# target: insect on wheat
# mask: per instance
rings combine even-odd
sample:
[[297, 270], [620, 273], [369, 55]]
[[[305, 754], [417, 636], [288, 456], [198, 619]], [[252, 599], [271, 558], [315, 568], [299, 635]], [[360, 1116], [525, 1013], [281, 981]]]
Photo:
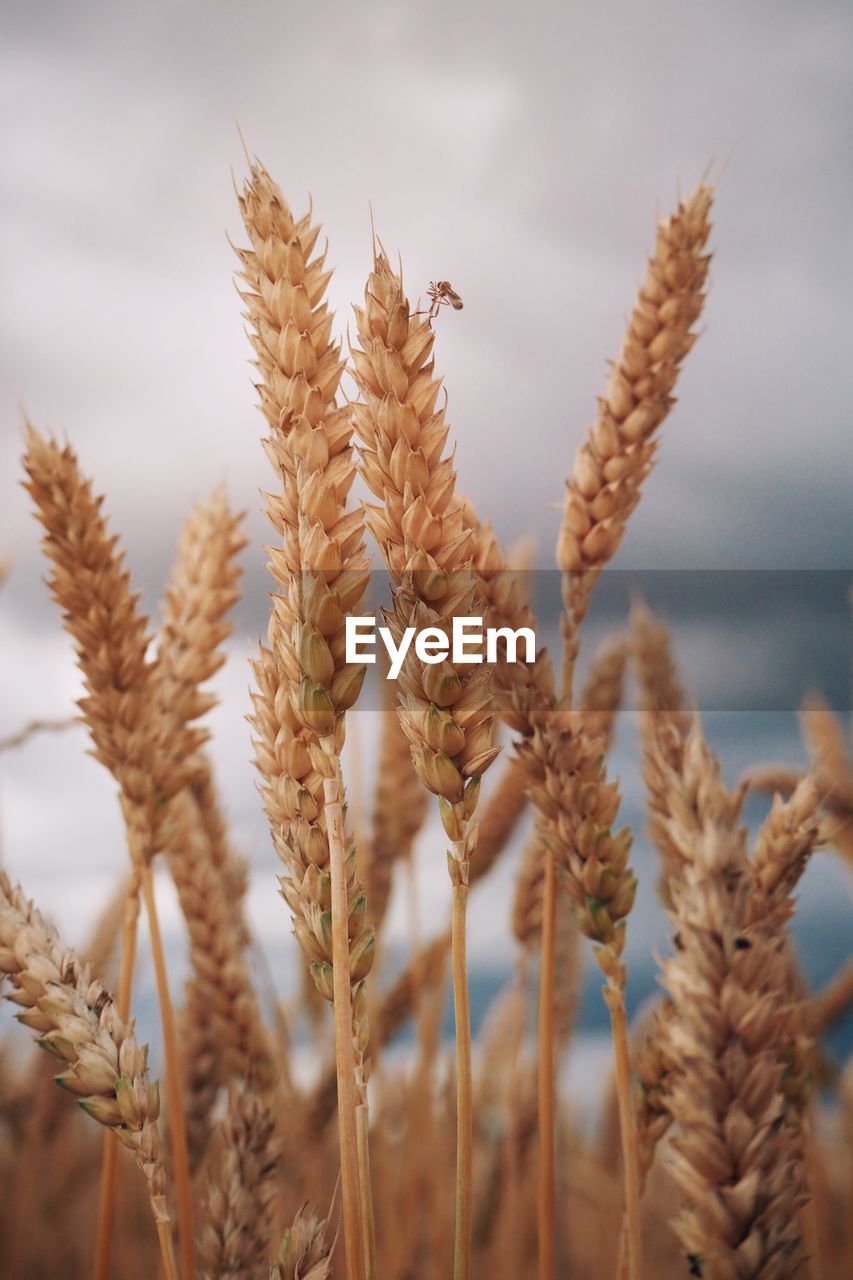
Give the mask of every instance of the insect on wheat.
[[442, 305], [448, 305], [457, 311], [463, 309], [463, 302], [460, 296], [452, 287], [448, 281], [430, 282], [427, 294], [431, 304], [428, 313], [429, 322], [435, 319]]

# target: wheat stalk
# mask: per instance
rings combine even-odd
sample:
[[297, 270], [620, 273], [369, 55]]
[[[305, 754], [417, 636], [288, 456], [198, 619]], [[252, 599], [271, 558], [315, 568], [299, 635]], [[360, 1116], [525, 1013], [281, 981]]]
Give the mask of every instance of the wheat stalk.
[[[412, 314], [399, 276], [394, 273], [384, 252], [377, 252], [365, 293], [365, 305], [355, 311], [360, 346], [351, 354], [362, 401], [353, 406], [353, 420], [362, 445], [362, 475], [382, 506], [366, 506], [366, 521], [380, 547], [396, 591], [387, 619], [398, 644], [407, 627], [433, 628], [449, 637], [453, 617], [482, 615], [463, 502], [456, 492], [452, 458], [444, 453], [448, 432], [444, 411], [435, 409], [440, 387], [431, 358], [434, 336], [429, 321]], [[425, 787], [438, 796], [443, 827], [453, 846], [447, 862], [453, 888], [452, 947], [457, 1050], [457, 1188], [454, 1269], [455, 1280], [467, 1280], [470, 1270], [472, 1121], [470, 1023], [466, 957], [466, 919], [471, 857], [477, 839], [472, 823], [482, 775], [495, 758], [490, 665], [458, 670], [448, 660], [436, 665], [424, 665], [409, 650], [400, 673], [400, 722], [410, 744], [414, 766]]]
[[257, 391], [271, 431], [264, 445], [279, 482], [278, 491], [267, 495], [267, 513], [283, 544], [270, 550], [270, 566], [277, 583], [270, 622], [269, 643], [254, 666], [258, 691], [253, 697], [256, 759], [262, 778], [262, 792], [276, 848], [288, 871], [280, 884], [293, 914], [296, 934], [308, 957], [318, 990], [334, 1004], [338, 1065], [344, 1235], [349, 1271], [356, 1280], [372, 1267], [368, 1223], [362, 1222], [360, 1184], [367, 1172], [359, 1169], [356, 1108], [366, 1106], [368, 1025], [363, 982], [373, 960], [373, 932], [363, 926], [366, 900], [355, 875], [354, 854], [343, 833], [343, 792], [339, 755], [343, 740], [343, 713], [356, 701], [365, 668], [346, 664], [343, 646], [345, 613], [357, 607], [368, 581], [360, 512], [346, 513], [345, 500], [355, 474], [351, 456], [349, 411], [334, 400], [343, 370], [339, 349], [331, 340], [332, 317], [323, 299], [329, 276], [316, 246], [319, 230], [307, 215], [297, 222], [267, 171], [255, 162], [240, 197], [240, 209], [252, 247], [238, 251], [251, 337], [261, 378]]
[[[162, 712], [156, 667], [148, 659], [147, 621], [138, 611], [128, 575], [102, 512], [103, 499], [94, 497], [90, 482], [82, 476], [73, 450], [45, 439], [28, 423], [24, 464], [29, 480], [25, 483], [46, 533], [42, 544], [54, 568], [48, 584], [62, 609], [64, 625], [76, 642], [77, 657], [87, 693], [78, 703], [94, 744], [93, 755], [110, 770], [119, 785], [130, 855], [147, 905], [166, 1052], [166, 1085], [172, 1124], [171, 1132], [180, 1212], [178, 1222], [182, 1266], [191, 1273], [193, 1265], [192, 1201], [176, 1041], [171, 1031], [173, 1018], [151, 879], [151, 861], [162, 844], [162, 826], [169, 803], [188, 781], [191, 759], [203, 739], [202, 730], [172, 720]], [[97, 1276], [103, 1280], [109, 1266], [109, 1239], [115, 1148], [109, 1138], [105, 1144], [105, 1168]], [[136, 933], [135, 896], [126, 920], [118, 1009], [122, 1019], [129, 1015]]]
[[[557, 547], [557, 563], [563, 574], [565, 659], [563, 678], [564, 706], [570, 708], [580, 626], [586, 614], [593, 584], [619, 545], [629, 515], [638, 501], [643, 480], [651, 467], [655, 447], [654, 434], [670, 407], [679, 365], [695, 339], [690, 329], [700, 315], [709, 259], [702, 253], [709, 231], [710, 190], [700, 186], [671, 219], [659, 225], [655, 256], [650, 260], [619, 360], [613, 368], [606, 398], [600, 401], [598, 415], [578, 452], [566, 492], [563, 521]], [[639, 1273], [638, 1176], [626, 1148], [634, 1149], [634, 1123], [631, 1113], [623, 971], [617, 956], [621, 948], [618, 931], [607, 944], [614, 957], [609, 989], [619, 1076], [623, 1136], [626, 1144], [625, 1171], [635, 1275]], [[552, 864], [557, 852], [552, 838], [545, 857], [540, 1008], [540, 1060], [543, 1064], [540, 1094], [547, 1101], [554, 1092], [549, 1066], [553, 1050], [544, 1040], [552, 1031], [553, 976], [556, 868]], [[545, 766], [540, 747], [543, 722], [553, 721], [554, 697], [534, 687], [523, 691], [528, 705], [517, 709], [515, 725], [524, 735], [520, 753], [530, 772], [534, 789], [552, 766]], [[539, 1235], [547, 1251], [539, 1269], [543, 1280], [553, 1272], [552, 1231], [547, 1222], [554, 1189], [547, 1150], [543, 1160], [540, 1199], [546, 1201]], [[544, 1115], [539, 1145], [544, 1149], [549, 1142]], [[556, 735], [566, 742], [567, 734], [559, 728]]]

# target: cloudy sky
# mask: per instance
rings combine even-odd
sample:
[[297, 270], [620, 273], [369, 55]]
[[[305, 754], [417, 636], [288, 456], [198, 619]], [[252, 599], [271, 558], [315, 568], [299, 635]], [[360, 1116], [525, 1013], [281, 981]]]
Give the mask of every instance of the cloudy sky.
[[[241, 239], [231, 178], [245, 169], [238, 128], [301, 211], [310, 193], [329, 239], [333, 300], [342, 336], [370, 263], [369, 202], [386, 246], [400, 252], [413, 295], [434, 278], [449, 278], [466, 301], [463, 313], [441, 315], [436, 355], [446, 378], [462, 483], [507, 539], [532, 531], [548, 564], [563, 479], [618, 344], [659, 210], [665, 211], [711, 167], [719, 173], [711, 289], [701, 341], [689, 358], [656, 470], [619, 556], [622, 567], [843, 569], [851, 567], [851, 391], [853, 12], [847, 3], [792, 4], [791, 0], [574, 4], [400, 3], [152, 3], [134, 6], [84, 3], [5, 6], [0, 51], [3, 307], [0, 319], [0, 549], [15, 569], [0, 598], [0, 737], [33, 715], [64, 715], [77, 688], [73, 666], [42, 582], [36, 528], [18, 484], [22, 404], [35, 422], [69, 436], [107, 500], [148, 606], [154, 610], [182, 516], [192, 500], [224, 478], [235, 502], [250, 509], [254, 546], [247, 559], [246, 633], [235, 641], [217, 724], [232, 803], [239, 814], [257, 813], [247, 759], [245, 657], [260, 626], [265, 589], [257, 490], [267, 479], [227, 236]], [[75, 867], [112, 868], [120, 841], [110, 784], [84, 756], [79, 732], [0, 762], [0, 800], [8, 860], [39, 877], [61, 862], [51, 838], [57, 812], [76, 839]], [[268, 873], [260, 819], [245, 817], [241, 831]]]

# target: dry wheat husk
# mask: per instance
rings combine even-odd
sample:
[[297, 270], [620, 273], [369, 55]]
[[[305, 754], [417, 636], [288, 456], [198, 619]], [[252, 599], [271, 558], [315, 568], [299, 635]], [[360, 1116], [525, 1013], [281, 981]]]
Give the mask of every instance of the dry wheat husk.
[[329, 1242], [327, 1222], [321, 1218], [312, 1204], [306, 1203], [298, 1211], [290, 1227], [285, 1230], [269, 1272], [269, 1280], [327, 1280], [331, 1273], [335, 1240]]

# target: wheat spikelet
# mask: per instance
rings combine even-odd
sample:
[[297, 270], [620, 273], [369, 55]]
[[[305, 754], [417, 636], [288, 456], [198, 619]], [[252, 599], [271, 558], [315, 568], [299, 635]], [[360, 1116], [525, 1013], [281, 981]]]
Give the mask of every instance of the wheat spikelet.
[[[442, 933], [422, 946], [397, 976], [382, 996], [375, 1014], [371, 1035], [371, 1050], [378, 1055], [383, 1047], [389, 1043], [409, 1018], [413, 1016], [429, 991], [433, 990], [443, 982], [451, 941], [449, 933]], [[333, 1116], [336, 1102], [336, 1086], [334, 1069], [323, 1076], [313, 1092], [309, 1107], [311, 1126], [315, 1132], [320, 1132]]]
[[307, 1203], [300, 1208], [291, 1225], [284, 1233], [269, 1273], [269, 1280], [327, 1280], [331, 1275], [334, 1240], [330, 1244], [327, 1239], [327, 1222], [321, 1219], [312, 1205]]
[[667, 1030], [674, 1011], [673, 1005], [666, 999], [654, 1005], [647, 1027], [640, 1037], [634, 1056], [635, 1086], [635, 1113], [637, 1118], [638, 1150], [641, 1186], [644, 1191], [658, 1145], [670, 1128], [672, 1117], [669, 1105], [669, 1094], [672, 1077], [672, 1062], [668, 1051]]
[[661, 870], [657, 888], [664, 905], [671, 906], [671, 885], [681, 874], [681, 854], [669, 837], [669, 801], [675, 793], [667, 784], [668, 770], [682, 771], [685, 743], [690, 727], [690, 721], [676, 669], [666, 625], [641, 604], [635, 604], [631, 614], [633, 651], [640, 687], [640, 726], [644, 765], [643, 770], [649, 816], [648, 833], [659, 854]]
[[255, 1075], [268, 1085], [272, 1068], [270, 1043], [263, 1026], [256, 996], [225, 888], [213, 865], [194, 799], [186, 792], [173, 801], [167, 833], [166, 851], [188, 929], [197, 1000], [204, 1008], [217, 1049], [220, 1080]]
[[632, 654], [636, 665], [641, 697], [641, 710], [645, 718], [667, 712], [673, 723], [685, 733], [689, 730], [689, 717], [685, 710], [686, 702], [672, 652], [668, 629], [663, 621], [655, 617], [642, 602], [636, 602], [631, 611], [632, 637]]
[[673, 889], [678, 950], [664, 966], [664, 978], [674, 1009], [667, 1042], [674, 1066], [668, 1105], [678, 1127], [671, 1154], [672, 1169], [686, 1200], [675, 1226], [693, 1268], [711, 1280], [762, 1276], [792, 1277], [797, 1269], [798, 1241], [795, 1216], [804, 1196], [795, 1138], [784, 1121], [783, 1064], [777, 1051], [777, 1038], [785, 1031], [786, 1011], [780, 993], [785, 980], [784, 936], [774, 935], [764, 921], [750, 920], [751, 877], [743, 830], [737, 826], [742, 796], [724, 791], [716, 762], [695, 726], [686, 745], [683, 776], [672, 770], [670, 784], [680, 796], [672, 802], [671, 837], [683, 849], [684, 875]]
[[539, 945], [542, 926], [545, 861], [546, 848], [538, 828], [528, 840], [522, 853], [515, 885], [512, 914], [512, 928], [514, 936], [521, 946], [527, 950], [533, 950]]
[[118, 1019], [112, 997], [87, 972], [73, 952], [63, 947], [57, 934], [0, 871], [0, 970], [11, 980], [12, 990], [5, 995], [21, 1009], [17, 1019], [37, 1034], [39, 1045], [68, 1065], [55, 1080], [76, 1097], [87, 1114], [114, 1131], [120, 1142], [134, 1153], [145, 1178], [161, 1242], [168, 1242], [170, 1227], [158, 1130], [159, 1098], [157, 1085], [148, 1080], [146, 1050], [138, 1047], [132, 1027]]
[[211, 1118], [220, 1090], [222, 1079], [221, 1053], [214, 1022], [209, 1018], [207, 1002], [201, 982], [192, 976], [185, 985], [183, 1006], [178, 1012], [178, 1029], [181, 1057], [183, 1097], [186, 1120], [188, 1156], [193, 1174], [197, 1170], [204, 1156], [211, 1132]]
[[128, 896], [133, 890], [133, 872], [131, 875], [122, 877], [98, 915], [83, 954], [83, 960], [97, 979], [105, 986], [112, 986], [112, 972], [119, 941], [122, 921], [126, 910]]
[[813, 694], [804, 700], [800, 715], [801, 728], [819, 775], [826, 778], [827, 782], [841, 792], [852, 789], [851, 777], [853, 770], [843, 727], [824, 700], [820, 696]]
[[[224, 643], [233, 629], [227, 616], [239, 597], [240, 566], [236, 558], [247, 543], [242, 530], [243, 516], [230, 511], [223, 487], [217, 487], [205, 501], [197, 503], [184, 525], [166, 596], [158, 647], [158, 672], [165, 713], [173, 716], [181, 726], [199, 718], [215, 705], [215, 695], [201, 691], [200, 686], [214, 675], [225, 662]], [[220, 876], [233, 913], [240, 917], [238, 927], [246, 940], [249, 934], [241, 915], [246, 886], [246, 868], [231, 847], [217, 795], [210, 761], [204, 750], [198, 750], [188, 783], [207, 842], [211, 863]]]
[[695, 341], [694, 327], [702, 311], [709, 259], [704, 251], [710, 228], [711, 189], [701, 184], [691, 196], [681, 202], [673, 216], [658, 223], [655, 251], [648, 264], [617, 361], [613, 363], [605, 395], [599, 400], [597, 416], [577, 454], [565, 494], [563, 519], [557, 545], [557, 565], [563, 571], [567, 624], [566, 644], [567, 688], [577, 652], [577, 633], [587, 609], [590, 592], [600, 572], [619, 547], [628, 517], [638, 502], [642, 484], [653, 465], [657, 432], [674, 402], [672, 396], [681, 363]]
[[199, 502], [184, 523], [176, 560], [166, 594], [158, 650], [158, 672], [164, 709], [182, 726], [198, 719], [216, 704], [216, 695], [202, 692], [200, 686], [212, 677], [226, 661], [222, 646], [233, 629], [226, 617], [239, 597], [240, 567], [236, 558], [247, 542], [242, 530], [243, 515], [230, 512], [224, 490], [219, 486], [204, 502]]
[[810, 998], [807, 1008], [807, 1024], [810, 1033], [815, 1039], [827, 1032], [839, 1019], [845, 1015], [853, 1002], [853, 959], [841, 967], [825, 985]]
[[208, 1182], [203, 1220], [199, 1236], [199, 1256], [202, 1280], [220, 1280], [224, 1276], [238, 1276], [247, 1280], [267, 1280], [278, 1152], [273, 1133], [273, 1118], [250, 1085], [232, 1085], [229, 1094], [228, 1111], [221, 1124], [222, 1147], [217, 1165]]
[[120, 787], [131, 855], [137, 861], [150, 861], [157, 848], [165, 800], [176, 794], [187, 779], [186, 763], [199, 745], [200, 732], [188, 726], [183, 733], [174, 732], [160, 713], [156, 693], [156, 670], [146, 657], [149, 641], [145, 619], [139, 612], [115, 537], [109, 534], [102, 510], [103, 500], [93, 495], [90, 482], [82, 476], [73, 450], [44, 438], [29, 425], [24, 463], [29, 478], [25, 486], [36, 504], [37, 514], [46, 532], [42, 545], [53, 565], [49, 587], [63, 610], [63, 622], [76, 643], [77, 656], [87, 692], [78, 705], [94, 742], [93, 755], [110, 770]]
[[817, 843], [819, 830], [819, 793], [814, 779], [808, 776], [801, 780], [788, 800], [784, 801], [777, 795], [757, 837], [751, 863], [755, 886], [750, 905], [751, 916], [760, 919], [776, 930], [782, 930], [794, 912], [791, 896], [805, 869], [806, 864]]
[[[513, 631], [526, 628], [536, 633], [536, 624], [523, 581], [523, 572], [529, 568], [529, 562], [520, 554], [512, 564], [503, 554], [491, 524], [480, 522], [470, 502], [464, 506], [463, 516], [468, 533], [472, 564], [486, 608], [486, 623], [493, 628], [508, 628]], [[518, 657], [514, 663], [507, 662], [504, 650], [499, 647], [494, 673], [494, 687], [502, 716], [510, 727], [525, 735], [532, 732], [536, 713], [553, 701], [555, 690], [553, 669], [547, 648], [541, 645], [532, 664]]]
[[606, 640], [593, 658], [580, 697], [579, 706], [586, 716], [587, 731], [590, 736], [599, 740], [605, 754], [609, 749], [612, 743], [616, 715], [622, 704], [625, 672], [628, 654], [628, 644], [625, 637], [617, 635]]
[[400, 860], [412, 858], [414, 840], [426, 816], [427, 794], [420, 782], [413, 766], [408, 743], [397, 714], [394, 683], [386, 679], [383, 683], [383, 700], [380, 748], [372, 829], [365, 879], [371, 920], [377, 932], [381, 926], [389, 902], [394, 865]]
[[509, 842], [525, 810], [527, 799], [527, 780], [524, 770], [516, 759], [512, 758], [505, 763], [494, 786], [485, 799], [479, 823], [476, 848], [473, 853], [469, 880], [472, 885], [488, 873]]
[[[276, 849], [288, 870], [281, 887], [292, 911], [298, 940], [305, 951], [321, 994], [331, 1000], [332, 950], [328, 926], [330, 903], [328, 839], [323, 780], [336, 766], [319, 740], [334, 737], [339, 748], [343, 727], [340, 715], [356, 698], [364, 671], [343, 664], [343, 615], [358, 604], [367, 582], [360, 514], [345, 512], [345, 500], [354, 476], [348, 410], [336, 408], [335, 397], [343, 368], [339, 348], [330, 341], [332, 317], [323, 299], [329, 276], [315, 248], [319, 232], [307, 215], [296, 222], [282, 194], [263, 167], [255, 163], [239, 201], [252, 248], [238, 251], [247, 288], [242, 292], [261, 379], [257, 390], [271, 432], [264, 444], [281, 487], [267, 498], [267, 513], [284, 545], [270, 549], [270, 566], [279, 589], [273, 600], [269, 645], [254, 664], [258, 692], [253, 695], [256, 760], [262, 779], [262, 793]], [[353, 988], [360, 1013], [356, 1035], [360, 1059], [366, 1047], [367, 1028], [358, 993], [372, 955], [371, 931], [357, 928], [352, 937]], [[348, 890], [352, 926], [365, 916], [362, 890], [354, 878], [354, 855], [350, 849]]]
[[605, 948], [596, 954], [603, 971], [617, 988], [624, 985], [624, 968], [619, 960], [624, 942], [624, 922], [632, 906], [636, 889], [636, 878], [627, 863], [631, 842], [630, 832], [626, 827], [615, 833], [611, 829], [620, 805], [617, 785], [607, 780], [600, 744], [586, 735], [583, 713], [561, 706], [550, 715], [535, 739], [523, 742], [519, 749], [535, 781], [530, 794], [547, 821], [541, 828], [543, 839], [567, 873], [566, 885], [577, 910], [581, 932]]

